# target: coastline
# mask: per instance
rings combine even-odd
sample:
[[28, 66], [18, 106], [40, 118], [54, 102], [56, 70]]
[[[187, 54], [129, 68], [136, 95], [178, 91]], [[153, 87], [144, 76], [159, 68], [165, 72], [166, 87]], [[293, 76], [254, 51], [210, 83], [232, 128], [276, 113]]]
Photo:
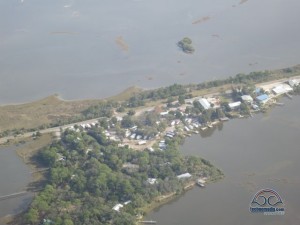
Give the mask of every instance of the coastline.
[[[180, 193], [174, 192], [171, 193], [166, 195], [159, 196], [151, 203], [143, 207], [142, 209], [145, 213], [145, 215], [141, 218], [143, 219], [152, 211], [159, 208], [164, 205], [169, 203], [178, 198], [182, 197], [185, 193], [194, 188], [197, 188], [197, 183], [194, 179], [193, 181], [191, 181], [184, 186]], [[224, 179], [225, 175], [220, 175], [220, 177], [214, 178], [213, 180], [209, 180], [207, 181], [208, 187], [206, 188], [209, 188], [209, 184], [217, 182], [223, 179]]]

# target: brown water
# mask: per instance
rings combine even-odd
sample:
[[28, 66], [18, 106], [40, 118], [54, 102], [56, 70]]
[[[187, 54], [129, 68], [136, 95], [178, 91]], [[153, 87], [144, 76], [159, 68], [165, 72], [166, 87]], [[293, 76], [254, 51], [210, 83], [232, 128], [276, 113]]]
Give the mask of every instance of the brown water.
[[[247, 1], [233, 0], [125, 0], [51, 0], [45, 1], [31, 0], [0, 0], [0, 104], [29, 101], [57, 93], [68, 99], [85, 98], [97, 98], [113, 95], [131, 86], [136, 85], [146, 88], [159, 87], [175, 83], [193, 83], [231, 76], [241, 72], [288, 67], [300, 63], [300, 27], [299, 0], [251, 0]], [[185, 36], [190, 37], [196, 50], [193, 55], [183, 54], [175, 44]], [[115, 40], [121, 37], [128, 51], [124, 51]]]
[[[16, 154], [16, 147], [1, 147], [0, 150], [0, 196], [8, 195], [19, 192], [25, 191], [27, 186], [30, 181], [31, 177], [29, 169]], [[28, 194], [21, 196], [4, 200], [0, 200], [0, 218], [9, 214], [13, 215], [18, 213], [25, 209], [32, 199], [32, 194], [28, 193]]]
[[[255, 224], [264, 225], [294, 225], [300, 223], [300, 163], [300, 96], [292, 100], [284, 99], [285, 106], [275, 108], [267, 114], [259, 114], [250, 119], [238, 119], [227, 122], [213, 132], [201, 136], [193, 136], [187, 140], [182, 148], [183, 153], [189, 155], [198, 155], [207, 159], [223, 170], [226, 176], [224, 180], [209, 185], [204, 190], [196, 187], [179, 198], [149, 214], [148, 219], [158, 220], [158, 224], [169, 225], [179, 224], [196, 225], [202, 224], [209, 225], [251, 225]], [[249, 205], [254, 194], [262, 188], [271, 188], [276, 190], [283, 199], [286, 211], [285, 216], [266, 216], [249, 213]]]

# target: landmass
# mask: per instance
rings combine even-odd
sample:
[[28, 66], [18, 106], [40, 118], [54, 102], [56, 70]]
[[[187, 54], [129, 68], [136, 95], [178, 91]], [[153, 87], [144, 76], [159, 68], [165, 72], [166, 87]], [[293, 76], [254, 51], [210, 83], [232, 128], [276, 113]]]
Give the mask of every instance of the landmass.
[[203, 17], [199, 19], [192, 22], [193, 25], [199, 24], [207, 21], [211, 19], [209, 16], [204, 16], [206, 17]]
[[[230, 119], [248, 117], [257, 112], [264, 112], [273, 105], [282, 105], [279, 101], [280, 96], [300, 93], [299, 79], [300, 65], [280, 70], [272, 71], [253, 72], [247, 75], [241, 74], [222, 80], [217, 80], [199, 84], [183, 85], [175, 84], [168, 87], [144, 91], [136, 89], [124, 99], [112, 98], [101, 101], [92, 100], [73, 114], [82, 115], [81, 119], [90, 119], [82, 121], [28, 132], [24, 129], [24, 134], [16, 134], [11, 139], [3, 137], [0, 140], [9, 144], [22, 138], [32, 138], [33, 143], [39, 143], [37, 148], [31, 145], [30, 149], [35, 149], [34, 154], [27, 155], [28, 149], [23, 150], [19, 154], [22, 158], [42, 167], [45, 181], [28, 210], [18, 218], [16, 224], [134, 224], [150, 209], [181, 193], [196, 183], [197, 179], [206, 179], [208, 183], [220, 179], [224, 176], [222, 172], [208, 161], [201, 158], [192, 156], [186, 157], [180, 153], [179, 148], [185, 138], [194, 134], [204, 133]], [[43, 139], [47, 133], [55, 133], [51, 141], [47, 138]], [[17, 109], [22, 106], [9, 106]], [[42, 143], [48, 143], [44, 148]], [[39, 170], [39, 166], [33, 169]], [[42, 106], [37, 104], [37, 108]]]
[[116, 43], [123, 51], [127, 52], [129, 51], [129, 47], [128, 45], [124, 40], [122, 36], [118, 36], [115, 41]]
[[192, 45], [192, 40], [190, 38], [186, 37], [184, 38], [180, 41], [177, 43], [178, 47], [180, 47], [183, 52], [190, 54], [194, 53], [195, 50], [193, 46]]

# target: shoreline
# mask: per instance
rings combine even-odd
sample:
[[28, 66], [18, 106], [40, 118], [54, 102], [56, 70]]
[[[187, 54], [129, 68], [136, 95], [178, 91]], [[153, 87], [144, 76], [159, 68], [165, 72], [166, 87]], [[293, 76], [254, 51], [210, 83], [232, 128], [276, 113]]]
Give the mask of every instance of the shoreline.
[[[145, 88], [138, 86], [134, 85], [132, 86], [126, 87], [121, 91], [106, 97], [85, 98], [77, 98], [67, 99], [63, 97], [60, 93], [55, 93], [36, 99], [32, 99], [27, 101], [13, 102], [0, 104], [0, 109], [1, 107], [12, 106], [17, 106], [37, 102], [47, 98], [54, 97], [61, 101], [66, 102], [73, 102], [94, 101], [100, 101], [98, 100], [104, 101], [113, 99], [117, 97], [123, 96], [124, 94], [128, 94], [128, 92], [137, 92], [142, 91], [155, 90], [160, 88], [162, 87], [152, 88]], [[300, 64], [295, 64], [297, 65], [292, 65], [288, 67], [282, 68], [268, 69], [256, 71], [255, 69], [255, 72], [264, 71], [269, 71], [272, 73], [278, 73], [282, 71], [283, 70], [292, 68], [300, 69]], [[225, 77], [217, 79], [207, 80], [200, 82], [202, 83], [206, 83], [211, 82], [217, 80], [221, 80], [226, 79], [231, 76], [225, 76]], [[279, 81], [287, 78], [279, 78], [281, 79], [276, 79], [263, 83], [268, 83], [276, 80]], [[294, 76], [292, 77], [300, 77], [299, 74]], [[197, 83], [190, 83], [193, 84], [199, 84]], [[188, 84], [183, 84], [186, 85], [190, 85]]]

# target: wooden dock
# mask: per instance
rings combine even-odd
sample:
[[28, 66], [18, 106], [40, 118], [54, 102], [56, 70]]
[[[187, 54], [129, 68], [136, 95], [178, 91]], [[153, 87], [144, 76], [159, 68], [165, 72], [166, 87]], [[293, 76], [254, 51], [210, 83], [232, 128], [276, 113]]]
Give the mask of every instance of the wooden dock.
[[285, 93], [286, 96], [291, 99], [293, 98], [292, 95], [288, 94], [290, 93]]
[[158, 222], [156, 221], [148, 220], [150, 221], [139, 221], [139, 223], [148, 224], [155, 224]]
[[7, 195], [1, 196], [0, 197], [0, 201], [9, 199], [14, 198], [21, 196], [22, 196], [28, 193], [27, 191], [21, 191], [23, 192], [19, 192]]
[[50, 168], [45, 168], [37, 170], [31, 172], [31, 174], [37, 173], [40, 172], [48, 171]]

